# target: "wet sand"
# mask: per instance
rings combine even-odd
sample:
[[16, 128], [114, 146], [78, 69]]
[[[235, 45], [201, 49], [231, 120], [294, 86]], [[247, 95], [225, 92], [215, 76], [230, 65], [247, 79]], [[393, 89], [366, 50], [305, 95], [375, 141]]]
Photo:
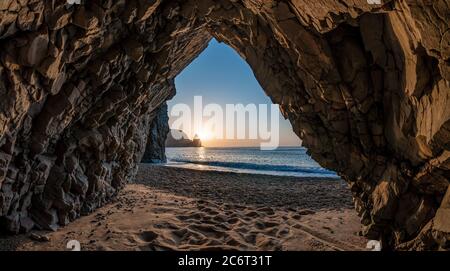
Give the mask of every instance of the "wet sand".
[[81, 218], [56, 232], [34, 232], [34, 237], [44, 236], [46, 240], [35, 241], [27, 235], [11, 237], [0, 237], [0, 250], [67, 250], [67, 241], [76, 240], [80, 242], [82, 250], [143, 250], [147, 251], [172, 250], [311, 250], [319, 251], [338, 250], [364, 250], [367, 240], [357, 235], [360, 228], [359, 220], [352, 206], [351, 196], [346, 185], [342, 180], [290, 177], [205, 171], [141, 164], [139, 172], [134, 183], [127, 185], [114, 202], [87, 216]]

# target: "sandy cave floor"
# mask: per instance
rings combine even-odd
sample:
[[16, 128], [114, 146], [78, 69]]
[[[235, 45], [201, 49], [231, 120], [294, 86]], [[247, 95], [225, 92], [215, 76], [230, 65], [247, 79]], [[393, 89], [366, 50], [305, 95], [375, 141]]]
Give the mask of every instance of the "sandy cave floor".
[[46, 240], [37, 241], [29, 235], [9, 236], [0, 237], [0, 250], [67, 250], [67, 243], [72, 239], [80, 242], [82, 250], [142, 250], [146, 251], [169, 250], [286, 250], [303, 251], [364, 250], [367, 240], [357, 234], [360, 230], [360, 221], [352, 207], [351, 196], [346, 185], [342, 180], [288, 177], [280, 177], [265, 175], [243, 174], [193, 170], [141, 164], [139, 172], [134, 183], [128, 185], [113, 202], [55, 232], [34, 231], [34, 236], [44, 236]]

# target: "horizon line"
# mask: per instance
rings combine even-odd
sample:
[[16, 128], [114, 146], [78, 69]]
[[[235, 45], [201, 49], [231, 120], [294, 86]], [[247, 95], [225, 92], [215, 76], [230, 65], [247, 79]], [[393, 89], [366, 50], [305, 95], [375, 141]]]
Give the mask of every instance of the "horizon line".
[[[166, 145], [166, 148], [258, 148], [261, 146], [210, 146], [192, 147], [167, 147]], [[301, 145], [281, 145], [278, 147], [276, 148], [283, 147], [305, 147]]]

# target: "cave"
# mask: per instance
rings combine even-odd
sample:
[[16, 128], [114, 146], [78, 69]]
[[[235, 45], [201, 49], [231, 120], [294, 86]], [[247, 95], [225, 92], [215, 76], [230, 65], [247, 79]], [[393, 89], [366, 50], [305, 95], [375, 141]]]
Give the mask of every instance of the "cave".
[[337, 172], [351, 187], [356, 211], [360, 217], [364, 235], [369, 239], [381, 241], [385, 249], [411, 250], [448, 249], [450, 237], [450, 58], [449, 1], [384, 0], [380, 5], [364, 0], [319, 1], [297, 0], [187, 0], [93, 0], [70, 4], [64, 0], [1, 0], [0, 8], [0, 230], [15, 233], [26, 232], [35, 227], [55, 230], [109, 202], [134, 176], [147, 144], [161, 139], [158, 133], [149, 136], [151, 128], [160, 125], [166, 101], [175, 95], [174, 78], [205, 49], [212, 37], [231, 46], [249, 64], [261, 86], [274, 103], [278, 104], [314, 160], [324, 167]]

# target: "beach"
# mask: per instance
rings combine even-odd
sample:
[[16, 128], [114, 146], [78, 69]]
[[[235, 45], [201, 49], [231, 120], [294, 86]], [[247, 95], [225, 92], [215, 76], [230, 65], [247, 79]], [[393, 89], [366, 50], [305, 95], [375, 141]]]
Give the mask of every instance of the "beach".
[[366, 239], [358, 235], [360, 228], [360, 222], [353, 208], [351, 194], [344, 181], [334, 178], [307, 178], [196, 170], [158, 165], [141, 164], [134, 182], [127, 185], [113, 202], [55, 232], [34, 231], [30, 239], [30, 234], [11, 237], [0, 237], [0, 250], [67, 250], [67, 243], [72, 239], [80, 242], [81, 250], [129, 250], [133, 251], [200, 250], [257, 250], [332, 251], [365, 250]]

